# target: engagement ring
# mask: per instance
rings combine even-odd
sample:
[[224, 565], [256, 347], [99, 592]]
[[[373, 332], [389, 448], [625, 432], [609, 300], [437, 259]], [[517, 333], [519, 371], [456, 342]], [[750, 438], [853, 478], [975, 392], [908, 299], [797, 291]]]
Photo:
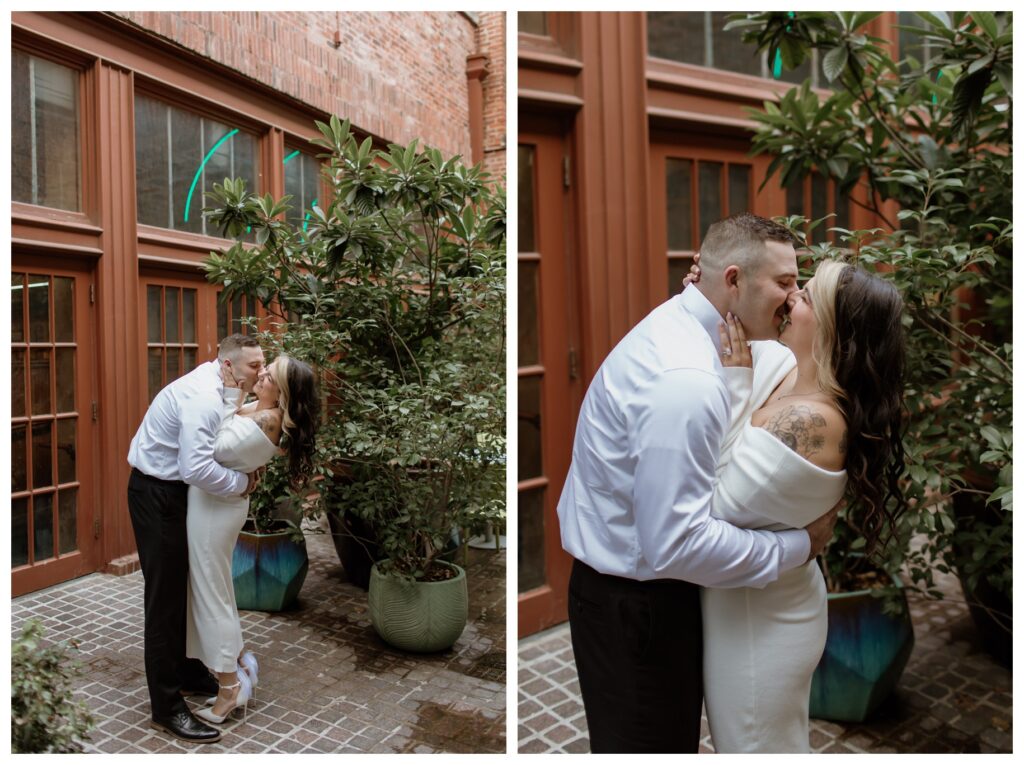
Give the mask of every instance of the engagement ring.
[[729, 356], [732, 352], [731, 348], [726, 348], [722, 350], [721, 355], [725, 356]]

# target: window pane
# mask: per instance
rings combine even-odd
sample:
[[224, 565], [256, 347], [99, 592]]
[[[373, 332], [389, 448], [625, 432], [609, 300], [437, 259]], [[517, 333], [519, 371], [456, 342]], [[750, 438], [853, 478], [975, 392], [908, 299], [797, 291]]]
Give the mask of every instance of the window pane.
[[518, 366], [536, 365], [539, 361], [538, 304], [538, 263], [534, 261], [519, 262], [518, 311]]
[[716, 162], [700, 162], [698, 179], [700, 238], [702, 242], [709, 226], [723, 217], [722, 210], [722, 163]]
[[30, 390], [32, 415], [49, 414], [53, 412], [50, 383], [51, 359], [51, 349], [33, 348], [30, 353], [30, 376], [31, 386]]
[[166, 360], [167, 364], [166, 375], [166, 379], [168, 384], [182, 375], [181, 362], [181, 352], [179, 348], [173, 347], [168, 347], [166, 353]]
[[162, 290], [160, 286], [149, 285], [147, 288], [147, 340], [151, 343], [162, 343], [161, 330], [162, 325], [161, 318]]
[[161, 348], [150, 348], [148, 351], [148, 388], [150, 403], [163, 387], [163, 353]]
[[34, 59], [35, 77], [35, 118], [36, 128], [34, 152], [37, 171], [35, 204], [69, 210], [79, 210], [78, 105], [78, 73], [68, 68], [42, 59]]
[[693, 261], [691, 257], [675, 257], [668, 260], [668, 288], [668, 296], [671, 297], [679, 293], [682, 289], [682, 284], [683, 280], [688, 273]]
[[167, 105], [141, 94], [135, 95], [136, 166], [139, 221], [145, 224], [219, 236], [219, 231], [206, 225], [201, 211], [207, 203], [203, 194], [226, 177], [244, 177], [249, 191], [256, 191], [257, 146], [255, 137], [218, 121]]
[[76, 481], [76, 419], [62, 419], [57, 421], [57, 440], [58, 483], [63, 484]]
[[58, 506], [60, 553], [64, 554], [72, 552], [77, 549], [77, 489], [64, 489], [58, 493]]
[[26, 491], [28, 487], [27, 470], [27, 425], [20, 424], [12, 426], [12, 492]]
[[696, 246], [693, 240], [692, 179], [692, 164], [691, 160], [666, 159], [666, 173], [668, 250], [695, 250]]
[[186, 348], [184, 351], [184, 373], [187, 373], [193, 370], [197, 366], [196, 359], [197, 352], [195, 348]]
[[30, 71], [29, 55], [21, 51], [14, 49], [11, 56], [12, 73], [11, 78], [12, 95], [11, 110], [12, 149], [11, 160], [12, 169], [11, 192], [12, 200], [33, 203], [33, 159], [32, 146], [33, 142], [31, 106]]
[[544, 12], [521, 12], [518, 13], [518, 28], [520, 32], [542, 35], [548, 35], [547, 14]]
[[519, 471], [518, 480], [524, 480], [542, 475], [541, 430], [541, 390], [542, 378], [539, 376], [519, 377], [519, 400], [518, 429], [519, 445], [518, 450]]
[[241, 320], [245, 313], [245, 302], [243, 296], [236, 296], [231, 304], [231, 315], [232, 319], [230, 325], [230, 333], [241, 333], [248, 334], [243, 325]]
[[182, 299], [183, 303], [182, 310], [183, 331], [182, 336], [183, 341], [187, 343], [192, 343], [196, 342], [196, 290], [192, 289], [182, 289]]
[[787, 211], [787, 215], [805, 215], [804, 200], [804, 181], [794, 181], [791, 185], [786, 188]]
[[518, 502], [518, 592], [524, 592], [542, 586], [545, 582], [544, 528], [543, 503], [545, 490], [542, 488], [519, 493]]
[[[814, 220], [820, 219], [832, 211], [828, 209], [829, 199], [827, 183], [827, 179], [818, 172], [813, 172], [812, 177], [811, 196], [812, 210], [811, 215]], [[819, 233], [817, 238], [819, 241], [825, 239], [825, 229], [833, 225], [832, 219], [829, 219], [818, 229]]]
[[73, 282], [72, 278], [55, 276], [53, 285], [54, 297], [54, 342], [74, 342], [74, 319]]
[[138, 219], [141, 223], [170, 228], [173, 224], [172, 202], [168, 183], [169, 165], [169, 138], [170, 134], [169, 107], [156, 100], [136, 95], [135, 100], [136, 171]]
[[12, 499], [12, 528], [11, 545], [12, 567], [28, 564], [28, 498]]
[[170, 112], [170, 151], [171, 161], [170, 190], [174, 229], [202, 233], [202, 194], [204, 190], [201, 180], [195, 181], [196, 175], [201, 169], [204, 156], [202, 121], [199, 116], [171, 107]]
[[[307, 210], [318, 200], [320, 165], [316, 157], [300, 152], [292, 151], [286, 154], [284, 166], [285, 176], [285, 193], [292, 196], [290, 203], [291, 209], [287, 215], [288, 220], [296, 224], [303, 222], [307, 216]], [[308, 227], [308, 220], [304, 221], [302, 228]]]
[[[840, 192], [838, 183], [834, 183], [834, 205], [837, 215], [833, 225], [841, 228], [850, 229], [850, 203], [848, 194]], [[836, 240], [841, 244], [841, 240]]]
[[519, 212], [518, 235], [519, 242], [518, 247], [519, 252], [536, 252], [535, 234], [534, 164], [535, 156], [535, 147], [519, 145], [518, 150], [518, 200]]
[[24, 278], [24, 274], [12, 273], [11, 306], [12, 310], [11, 317], [11, 324], [12, 342], [25, 342], [25, 337], [24, 318], [23, 314], [25, 289]]
[[50, 334], [49, 287], [49, 276], [31, 275], [28, 280], [30, 336], [30, 342], [36, 343], [40, 342], [47, 343], [51, 341]]
[[723, 30], [732, 12], [711, 12], [712, 41], [712, 67], [758, 76], [762, 76], [762, 56], [757, 50], [757, 45], [742, 43], [742, 29], [727, 31]]
[[75, 348], [70, 348], [55, 348], [56, 376], [57, 412], [74, 412], [76, 408], [75, 387], [76, 380], [75, 371]]
[[52, 420], [40, 423], [33, 423], [31, 432], [32, 440], [32, 488], [36, 489], [54, 485], [53, 478], [52, 439]]
[[218, 342], [223, 339], [229, 334], [227, 329], [228, 325], [228, 314], [229, 308], [228, 301], [225, 299], [223, 291], [217, 293], [218, 297], [217, 318], [218, 322], [217, 331], [217, 336]]
[[179, 303], [180, 289], [173, 287], [164, 287], [165, 316], [164, 320], [165, 326], [165, 342], [170, 343], [175, 343], [180, 342], [179, 321]]
[[25, 361], [27, 353], [23, 350], [13, 349], [12, 354], [12, 417], [23, 417], [26, 413], [26, 405], [25, 398], [26, 384], [25, 380], [26, 372]]
[[648, 40], [648, 55], [680, 62], [701, 65], [709, 65], [706, 37], [707, 12], [647, 12]]
[[12, 55], [12, 196], [17, 201], [69, 210], [79, 210], [78, 72], [67, 67], [15, 50]]
[[34, 550], [34, 561], [38, 562], [55, 556], [54, 547], [53, 494], [46, 494], [33, 496]]
[[744, 165], [730, 165], [728, 173], [729, 187], [728, 191], [729, 201], [729, 209], [728, 214], [732, 215], [750, 210], [751, 182], [751, 167]]

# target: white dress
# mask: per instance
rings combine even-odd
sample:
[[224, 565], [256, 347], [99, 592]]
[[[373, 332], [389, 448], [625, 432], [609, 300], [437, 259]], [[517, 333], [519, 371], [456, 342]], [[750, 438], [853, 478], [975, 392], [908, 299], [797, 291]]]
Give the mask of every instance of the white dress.
[[[188, 492], [187, 528], [189, 557], [189, 606], [187, 612], [186, 655], [199, 660], [215, 672], [235, 671], [243, 641], [232, 581], [232, 554], [239, 533], [247, 517], [249, 497], [219, 497], [190, 485]], [[241, 391], [228, 388], [225, 392], [225, 405], [232, 413], [225, 417], [216, 436], [214, 455], [217, 462], [229, 468], [247, 473], [265, 465], [279, 450], [253, 419], [233, 414]]]
[[[827, 629], [826, 585], [817, 564], [813, 561], [789, 571], [764, 588], [702, 589], [705, 701], [713, 743], [717, 752], [809, 752], [809, 698], [812, 675], [824, 648]], [[760, 407], [794, 364], [791, 353], [775, 342], [755, 343], [752, 395], [734, 418], [719, 471], [711, 513], [740, 527], [773, 530], [803, 527], [829, 510], [844, 494], [847, 472], [826, 471], [812, 464], [763, 429], [750, 424], [750, 413]]]

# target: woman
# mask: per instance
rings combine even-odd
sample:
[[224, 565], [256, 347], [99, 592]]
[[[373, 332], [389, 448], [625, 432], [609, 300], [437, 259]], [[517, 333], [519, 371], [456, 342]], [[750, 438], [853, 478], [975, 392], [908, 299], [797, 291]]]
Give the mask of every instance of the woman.
[[[850, 522], [864, 534], [869, 552], [906, 506], [896, 483], [905, 463], [900, 436], [904, 356], [901, 297], [892, 285], [851, 265], [825, 260], [803, 289], [791, 295], [779, 339], [787, 348], [770, 341], [748, 345], [737, 321], [722, 330], [723, 363], [730, 386], [753, 386], [746, 406], [733, 411], [733, 422], [719, 466], [712, 513], [739, 526], [774, 530], [804, 527], [846, 495], [856, 501]], [[813, 560], [762, 589], [703, 589], [705, 702], [713, 741], [718, 752], [809, 752], [809, 696], [812, 675], [824, 649], [827, 627], [826, 589], [820, 569]], [[895, 499], [895, 511], [886, 510], [888, 501]]]
[[[218, 678], [219, 692], [211, 707], [195, 714], [207, 722], [222, 723], [237, 706], [245, 707], [258, 681], [258, 666], [252, 653], [244, 651], [240, 622], [235, 600], [231, 570], [233, 548], [248, 513], [249, 497], [217, 497], [190, 485], [188, 494], [189, 598], [186, 656], [200, 659]], [[244, 393], [229, 376], [225, 383], [224, 400], [232, 413], [221, 424], [215, 443], [215, 460], [226, 466], [245, 473], [263, 467], [275, 454], [285, 453], [293, 486], [297, 488], [310, 476], [318, 421], [319, 401], [312, 369], [303, 362], [282, 355], [262, 371], [254, 387], [255, 403], [237, 407]]]

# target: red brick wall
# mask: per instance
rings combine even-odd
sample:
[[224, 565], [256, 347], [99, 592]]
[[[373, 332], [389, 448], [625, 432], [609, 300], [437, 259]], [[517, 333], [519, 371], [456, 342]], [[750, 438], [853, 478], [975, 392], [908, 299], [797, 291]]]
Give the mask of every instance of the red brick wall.
[[505, 178], [506, 167], [506, 14], [502, 12], [482, 12], [480, 16], [480, 23], [478, 28], [479, 52], [488, 57], [488, 77], [483, 81], [484, 119], [484, 166], [496, 177]]
[[[319, 12], [117, 12], [121, 17], [318, 108], [349, 118], [355, 126], [391, 141], [406, 143], [416, 138], [446, 152], [471, 157], [466, 70], [466, 57], [478, 51], [478, 44], [488, 44], [487, 55], [501, 55], [500, 67], [494, 57], [485, 84], [485, 104], [501, 102], [501, 138], [496, 137], [496, 129], [487, 131], [486, 147], [504, 146], [504, 13], [481, 13], [479, 29], [463, 12]], [[334, 48], [335, 31], [340, 32], [340, 47]], [[501, 44], [494, 42], [500, 26]]]

